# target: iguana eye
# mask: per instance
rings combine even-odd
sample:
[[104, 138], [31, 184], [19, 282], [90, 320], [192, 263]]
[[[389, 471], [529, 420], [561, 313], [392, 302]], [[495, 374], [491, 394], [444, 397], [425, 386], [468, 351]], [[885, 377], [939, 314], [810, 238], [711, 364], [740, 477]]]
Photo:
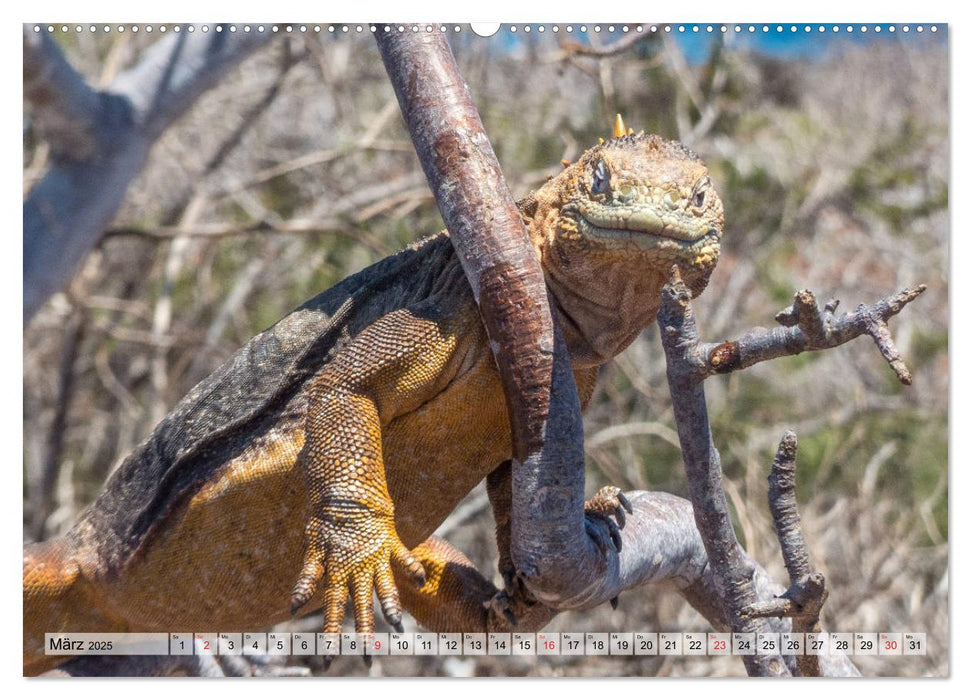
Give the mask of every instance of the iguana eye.
[[594, 171], [591, 189], [592, 194], [603, 194], [608, 188], [610, 175], [605, 163], [601, 158], [597, 164]]
[[710, 186], [710, 179], [705, 176], [698, 184], [692, 197], [692, 205], [696, 208], [703, 208], [706, 196], [706, 192]]

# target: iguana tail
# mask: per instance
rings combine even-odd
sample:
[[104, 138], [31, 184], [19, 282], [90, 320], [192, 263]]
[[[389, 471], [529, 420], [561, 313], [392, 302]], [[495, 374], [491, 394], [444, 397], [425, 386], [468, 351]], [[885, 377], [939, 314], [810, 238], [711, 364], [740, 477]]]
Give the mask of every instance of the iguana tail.
[[64, 538], [26, 545], [23, 552], [23, 675], [35, 675], [50, 669], [67, 660], [65, 656], [48, 656], [44, 654], [45, 633], [72, 632], [105, 632], [122, 631], [125, 625], [117, 618], [103, 612], [92, 594], [93, 587], [83, 579], [76, 555], [76, 549]]

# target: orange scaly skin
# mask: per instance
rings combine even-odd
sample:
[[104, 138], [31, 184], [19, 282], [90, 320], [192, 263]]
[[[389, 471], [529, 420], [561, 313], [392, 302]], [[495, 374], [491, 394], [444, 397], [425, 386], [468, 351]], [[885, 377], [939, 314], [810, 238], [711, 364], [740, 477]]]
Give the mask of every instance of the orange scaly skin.
[[[476, 631], [511, 625], [486, 604], [503, 595], [458, 552], [431, 534], [474, 485], [489, 476], [503, 573], [510, 580], [507, 483], [500, 468], [511, 457], [510, 432], [500, 379], [469, 287], [445, 232], [366, 269], [308, 303], [256, 338], [188, 395], [109, 479], [102, 494], [65, 537], [24, 547], [24, 673], [39, 674], [65, 659], [43, 656], [44, 632], [80, 632], [262, 629], [323, 606], [326, 631], [340, 631], [350, 598], [358, 631], [374, 630], [372, 592], [376, 590], [386, 620], [398, 626], [402, 606], [430, 629]], [[624, 349], [657, 315], [660, 289], [675, 262], [694, 293], [702, 291], [717, 259], [723, 220], [721, 202], [708, 182], [706, 168], [690, 150], [650, 135], [619, 137], [595, 147], [521, 203], [520, 208], [544, 270], [573, 361], [582, 400], [590, 398], [598, 367]], [[539, 626], [553, 613], [509, 594], [506, 601], [521, 624]], [[591, 503], [591, 517], [602, 516], [617, 505], [612, 491]]]

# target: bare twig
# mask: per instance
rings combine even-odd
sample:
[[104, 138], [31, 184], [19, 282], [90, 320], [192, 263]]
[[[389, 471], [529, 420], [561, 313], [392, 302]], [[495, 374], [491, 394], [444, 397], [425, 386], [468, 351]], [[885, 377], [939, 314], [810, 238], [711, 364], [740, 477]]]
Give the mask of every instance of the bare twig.
[[30, 492], [32, 521], [30, 525], [31, 535], [37, 541], [44, 539], [49, 534], [47, 520], [55, 504], [55, 490], [63, 456], [68, 415], [75, 389], [77, 375], [75, 364], [86, 330], [87, 314], [84, 309], [75, 307], [66, 325], [57, 376], [57, 396], [54, 415], [47, 433], [44, 457], [37, 487]]
[[605, 46], [593, 46], [570, 40], [565, 40], [560, 42], [561, 58], [564, 58], [575, 55], [601, 58], [614, 56], [632, 48], [642, 41], [651, 37], [651, 34], [631, 32], [627, 35]]
[[785, 327], [773, 329], [754, 328], [743, 335], [739, 340], [720, 343], [703, 343], [698, 345], [691, 359], [695, 371], [700, 378], [736, 371], [770, 359], [836, 347], [864, 334], [870, 335], [901, 382], [908, 385], [912, 382], [911, 374], [902, 360], [889, 332], [888, 321], [925, 290], [925, 284], [883, 299], [871, 305], [861, 305], [853, 312], [836, 317], [834, 313], [839, 302], [832, 300], [820, 311], [811, 292], [804, 290], [796, 294], [794, 304], [778, 314], [775, 318]]
[[675, 40], [667, 34], [663, 37], [665, 55], [671, 71], [679, 81], [685, 94], [690, 100], [692, 105], [699, 113], [704, 111], [705, 101], [701, 89], [692, 73], [681, 49]]
[[[694, 76], [678, 44], [665, 34], [665, 54], [672, 73], [680, 82], [683, 90], [677, 94], [676, 115], [680, 140], [688, 146], [693, 146], [711, 130], [721, 113], [721, 96], [727, 82], [727, 72], [721, 56], [721, 44], [714, 44], [708, 64], [712, 74], [712, 79], [706, 96]], [[700, 115], [698, 119], [693, 125], [685, 100], [685, 96]]]
[[654, 421], [650, 422], [641, 421], [612, 426], [601, 430], [585, 441], [586, 449], [595, 449], [613, 441], [637, 435], [653, 435], [676, 447], [679, 447], [677, 434], [666, 424]]
[[114, 312], [129, 314], [145, 320], [149, 315], [146, 304], [142, 301], [125, 299], [113, 297], [96, 295], [89, 295], [83, 301], [85, 308], [90, 309], [108, 310]]
[[92, 329], [101, 333], [105, 333], [113, 339], [122, 342], [142, 345], [152, 348], [169, 348], [193, 342], [190, 338], [183, 336], [178, 337], [169, 335], [158, 336], [146, 331], [116, 326], [102, 321], [97, 321], [92, 324]]
[[243, 115], [238, 125], [223, 142], [208, 162], [203, 172], [203, 176], [209, 175], [219, 169], [251, 128], [276, 100], [290, 71], [303, 58], [302, 54], [294, 54], [289, 41], [284, 41], [281, 46], [280, 64], [277, 77], [259, 101], [249, 107]]
[[104, 346], [97, 351], [94, 357], [94, 366], [101, 385], [115, 398], [119, 405], [123, 406], [126, 412], [131, 415], [138, 415], [141, 408], [137, 400], [119, 379], [110, 364], [110, 353], [108, 347]]
[[160, 241], [183, 237], [188, 238], [217, 239], [221, 238], [272, 234], [277, 235], [305, 235], [325, 233], [340, 235], [362, 243], [376, 253], [383, 256], [393, 252], [386, 243], [362, 229], [352, 228], [338, 218], [318, 219], [293, 219], [272, 224], [264, 221], [245, 223], [234, 223], [218, 222], [193, 225], [184, 229], [176, 226], [142, 227], [131, 225], [109, 229], [106, 233], [106, 237], [120, 237], [131, 236]]
[[215, 195], [206, 187], [206, 179], [221, 168], [227, 159], [240, 144], [245, 136], [277, 99], [291, 69], [298, 63], [302, 56], [295, 56], [291, 49], [291, 42], [287, 40], [281, 43], [279, 67], [277, 77], [259, 100], [247, 109], [237, 125], [223, 140], [204, 166], [200, 174], [185, 186], [181, 194], [168, 209], [168, 213], [162, 217], [162, 223], [169, 224], [178, 220], [192, 201], [203, 191], [208, 201], [215, 199]]
[[797, 440], [795, 433], [787, 431], [781, 441], [769, 477], [769, 504], [781, 546], [786, 568], [790, 577], [794, 581], [811, 573], [809, 552], [802, 531], [795, 493], [795, 479]]
[[[615, 83], [613, 69], [613, 59], [607, 56], [599, 56], [597, 62], [597, 66], [599, 77], [599, 82], [603, 98], [604, 110], [607, 114], [615, 114], [617, 111], [615, 96]], [[589, 37], [594, 48], [600, 48], [600, 37], [595, 33]], [[615, 43], [623, 43], [623, 39]]]
[[409, 144], [377, 139], [364, 143], [363, 137], [361, 141], [333, 149], [318, 151], [299, 156], [281, 164], [268, 167], [256, 173], [244, 181], [236, 183], [210, 193], [213, 199], [229, 196], [236, 192], [257, 186], [278, 177], [306, 168], [330, 162], [363, 151], [409, 152], [413, 150]]
[[360, 188], [352, 194], [319, 208], [312, 218], [292, 218], [288, 220], [277, 219], [270, 221], [261, 219], [242, 223], [199, 223], [187, 217], [177, 225], [146, 227], [128, 225], [109, 229], [105, 233], [105, 237], [126, 236], [136, 236], [162, 240], [176, 238], [215, 238], [266, 233], [301, 234], [324, 233], [337, 233], [359, 240], [377, 253], [385, 255], [390, 252], [386, 244], [362, 228], [350, 228], [347, 219], [359, 224], [405, 199], [419, 198], [423, 200], [428, 196], [427, 189], [417, 187], [423, 180], [421, 173], [411, 172], [390, 181]]

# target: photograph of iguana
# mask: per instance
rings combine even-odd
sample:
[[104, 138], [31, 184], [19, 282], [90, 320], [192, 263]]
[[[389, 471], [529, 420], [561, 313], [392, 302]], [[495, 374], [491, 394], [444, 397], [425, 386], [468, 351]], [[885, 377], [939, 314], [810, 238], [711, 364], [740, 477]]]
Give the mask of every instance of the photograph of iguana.
[[[24, 25], [24, 419], [23, 674], [30, 676], [948, 676], [948, 25], [548, 24], [506, 25], [487, 31], [455, 24]], [[143, 655], [76, 639], [153, 632], [164, 650]], [[225, 653], [225, 641], [245, 633], [287, 641], [284, 653]], [[420, 653], [400, 644], [452, 633], [465, 652]], [[609, 652], [566, 653], [566, 640], [608, 638]], [[319, 645], [328, 638], [360, 639], [368, 653], [327, 652]], [[492, 653], [502, 638], [524, 653]], [[197, 653], [176, 654], [174, 641], [187, 639]], [[677, 654], [655, 646], [678, 634]]]

